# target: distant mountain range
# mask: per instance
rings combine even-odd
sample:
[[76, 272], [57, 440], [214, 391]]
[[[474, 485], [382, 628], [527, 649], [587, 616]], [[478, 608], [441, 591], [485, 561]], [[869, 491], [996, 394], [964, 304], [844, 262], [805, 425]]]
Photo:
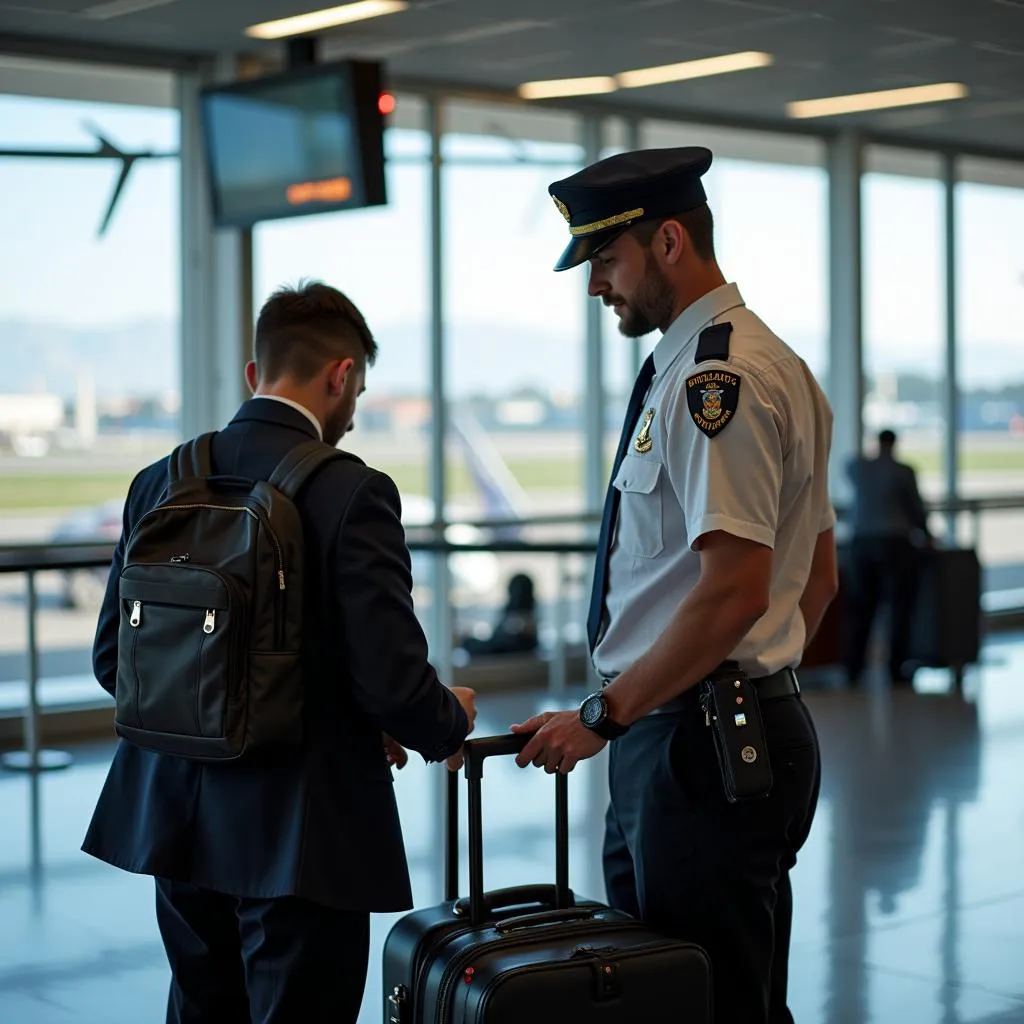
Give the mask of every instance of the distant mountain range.
[[81, 369], [92, 371], [98, 397], [155, 396], [180, 391], [177, 324], [169, 319], [151, 319], [120, 327], [96, 328], [70, 328], [60, 325], [14, 321], [0, 321], [0, 364], [3, 368], [0, 391], [10, 393], [46, 391], [72, 399], [76, 392], [76, 373]]
[[[86, 328], [22, 321], [0, 321], [0, 392], [50, 391], [70, 400], [76, 393], [76, 371], [81, 367], [93, 372], [98, 397], [110, 398], [132, 396], [155, 397], [180, 390], [177, 325], [173, 320], [154, 318], [116, 327]], [[580, 394], [584, 385], [583, 340], [493, 322], [489, 324], [453, 324], [448, 327], [445, 369], [447, 385], [452, 396], [504, 396], [527, 387], [554, 396]], [[427, 326], [404, 324], [375, 327], [380, 353], [367, 385], [375, 394], [424, 394], [429, 388], [429, 346]], [[959, 359], [963, 378], [997, 389], [1024, 381], [1024, 351], [1016, 346], [965, 343]], [[630, 344], [616, 335], [610, 339], [606, 367], [617, 366], [619, 376], [605, 383], [609, 390], [628, 392], [630, 382], [620, 379], [626, 365], [625, 350], [620, 358], [614, 347]], [[935, 374], [930, 376], [919, 358], [910, 365], [893, 365], [884, 369], [894, 374], [938, 378], [942, 364], [941, 352], [935, 352]], [[895, 362], [910, 363], [897, 346], [886, 355]], [[798, 351], [802, 350], [799, 339], [788, 339]], [[883, 369], [876, 364], [868, 367], [869, 374]]]

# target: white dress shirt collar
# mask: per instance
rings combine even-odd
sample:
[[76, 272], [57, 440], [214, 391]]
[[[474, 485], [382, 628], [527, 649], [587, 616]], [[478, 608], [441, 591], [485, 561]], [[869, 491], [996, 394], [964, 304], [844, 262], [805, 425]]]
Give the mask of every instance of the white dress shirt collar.
[[255, 398], [265, 399], [279, 402], [291, 407], [305, 416], [315, 428], [318, 438], [323, 442], [323, 433], [321, 425], [314, 415], [305, 407], [299, 403], [285, 397], [267, 394], [259, 394], [252, 396]]

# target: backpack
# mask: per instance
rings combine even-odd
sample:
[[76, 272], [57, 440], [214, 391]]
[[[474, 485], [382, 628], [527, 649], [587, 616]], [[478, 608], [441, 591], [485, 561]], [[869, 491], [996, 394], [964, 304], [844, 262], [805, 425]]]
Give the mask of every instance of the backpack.
[[297, 446], [284, 457], [266, 482], [212, 474], [210, 433], [176, 447], [169, 460], [167, 490], [159, 504], [139, 519], [127, 539], [118, 586], [120, 610], [115, 726], [118, 735], [146, 749], [200, 761], [230, 761], [256, 751], [301, 743], [303, 700], [302, 643], [304, 554], [302, 524], [294, 501], [302, 485], [327, 461], [337, 458], [358, 459], [324, 443], [312, 441]]

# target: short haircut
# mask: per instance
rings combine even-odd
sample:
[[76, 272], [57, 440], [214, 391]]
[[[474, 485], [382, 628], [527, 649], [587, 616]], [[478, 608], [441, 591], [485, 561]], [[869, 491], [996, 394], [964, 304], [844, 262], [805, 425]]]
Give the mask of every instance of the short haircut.
[[648, 246], [659, 228], [669, 219], [681, 223], [690, 238], [695, 252], [701, 261], [710, 262], [715, 259], [714, 242], [714, 223], [710, 207], [705, 203], [677, 215], [663, 216], [640, 222], [632, 228], [632, 232], [642, 245]]
[[254, 357], [259, 378], [273, 381], [289, 375], [299, 383], [307, 383], [328, 363], [339, 359], [363, 357], [368, 364], [374, 364], [378, 348], [361, 312], [342, 292], [319, 281], [300, 281], [295, 287], [284, 286], [275, 291], [263, 305], [256, 323], [254, 342]]
[[881, 447], [891, 447], [895, 445], [897, 439], [895, 433], [890, 429], [886, 429], [879, 432], [878, 437], [878, 442]]

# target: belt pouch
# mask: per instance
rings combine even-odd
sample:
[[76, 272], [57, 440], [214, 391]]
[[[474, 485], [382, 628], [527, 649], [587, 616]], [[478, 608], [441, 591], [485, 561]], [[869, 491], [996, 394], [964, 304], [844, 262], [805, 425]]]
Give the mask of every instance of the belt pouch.
[[705, 723], [711, 728], [725, 794], [729, 803], [766, 797], [770, 792], [773, 780], [756, 687], [745, 673], [736, 671], [710, 677], [701, 684], [701, 703], [705, 716]]

